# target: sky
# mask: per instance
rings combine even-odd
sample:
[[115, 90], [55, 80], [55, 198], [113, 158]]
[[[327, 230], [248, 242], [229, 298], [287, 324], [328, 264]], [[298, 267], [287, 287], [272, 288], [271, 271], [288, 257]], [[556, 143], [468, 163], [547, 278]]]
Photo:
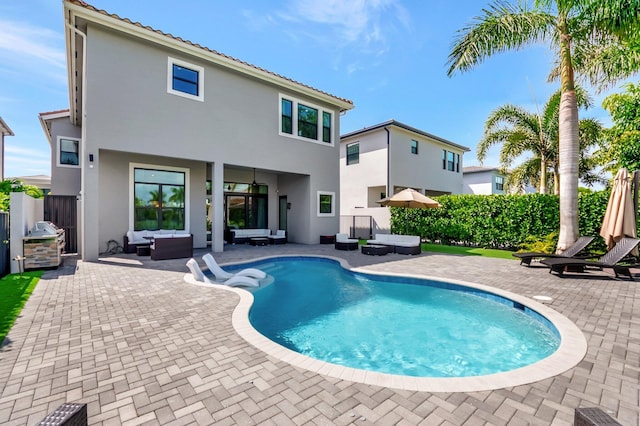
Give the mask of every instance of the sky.
[[[547, 83], [547, 76], [553, 62], [553, 56], [546, 46], [535, 46], [520, 51], [497, 54], [466, 73], [447, 77], [447, 59], [458, 30], [470, 24], [488, 2], [481, 0], [328, 0], [321, 2], [306, 0], [239, 0], [231, 1], [209, 0], [87, 0], [93, 6], [196, 43], [354, 102], [355, 108], [341, 117], [341, 134], [393, 119], [467, 147], [471, 150], [463, 155], [464, 166], [479, 165], [475, 148], [482, 135], [484, 123], [490, 112], [501, 105], [512, 103], [535, 113], [559, 87], [559, 82]], [[38, 119], [38, 113], [69, 108], [63, 23], [62, 0], [0, 0], [0, 115], [16, 135], [5, 137], [5, 178], [41, 174], [50, 175], [50, 148]], [[598, 118], [606, 125], [610, 125], [609, 114], [601, 108], [601, 100], [612, 91], [594, 96], [595, 106], [580, 116]], [[497, 148], [490, 151], [483, 164], [490, 167], [499, 165]]]

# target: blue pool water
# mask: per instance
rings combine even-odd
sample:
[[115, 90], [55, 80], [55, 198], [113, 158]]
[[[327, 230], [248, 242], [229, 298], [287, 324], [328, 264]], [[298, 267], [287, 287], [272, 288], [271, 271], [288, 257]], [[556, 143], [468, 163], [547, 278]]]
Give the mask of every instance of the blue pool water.
[[327, 362], [349, 367], [385, 373], [422, 377], [468, 377], [508, 371], [531, 364], [550, 355], [558, 348], [560, 340], [554, 326], [538, 313], [505, 298], [470, 287], [423, 279], [392, 277], [356, 273], [344, 269], [337, 262], [326, 259], [301, 257], [272, 259], [251, 265], [258, 267], [274, 277], [273, 283], [253, 291], [255, 300], [250, 312], [250, 322], [261, 333], [270, 339], [296, 352]]

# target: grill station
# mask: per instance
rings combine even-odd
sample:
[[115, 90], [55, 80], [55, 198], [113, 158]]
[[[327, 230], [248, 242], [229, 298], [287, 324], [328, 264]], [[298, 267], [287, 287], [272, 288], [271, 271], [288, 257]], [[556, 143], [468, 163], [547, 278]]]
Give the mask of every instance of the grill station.
[[29, 231], [29, 235], [23, 238], [23, 246], [24, 268], [26, 270], [31, 269], [56, 268], [62, 264], [62, 256], [65, 246], [65, 233], [63, 229], [59, 228], [51, 222], [45, 221], [38, 221], [33, 228]]

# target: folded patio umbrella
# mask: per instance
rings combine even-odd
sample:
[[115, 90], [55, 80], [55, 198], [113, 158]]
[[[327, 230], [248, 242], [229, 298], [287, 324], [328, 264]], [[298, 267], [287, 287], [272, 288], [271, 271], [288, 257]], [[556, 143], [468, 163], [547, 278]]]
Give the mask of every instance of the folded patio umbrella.
[[[626, 169], [622, 168], [618, 172], [615, 178], [612, 190], [605, 214], [600, 234], [604, 239], [609, 251], [622, 238], [626, 236], [635, 238], [637, 236], [636, 221], [631, 193], [631, 188], [629, 175]], [[638, 251], [636, 247], [631, 254], [638, 256]]]

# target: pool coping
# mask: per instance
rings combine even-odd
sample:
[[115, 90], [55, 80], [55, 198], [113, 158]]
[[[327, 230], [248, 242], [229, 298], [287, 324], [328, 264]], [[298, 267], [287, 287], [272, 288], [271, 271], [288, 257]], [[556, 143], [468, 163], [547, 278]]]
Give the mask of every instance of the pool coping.
[[360, 383], [411, 391], [444, 392], [469, 392], [494, 390], [528, 384], [559, 375], [576, 366], [584, 357], [587, 351], [587, 342], [581, 330], [565, 316], [535, 300], [505, 290], [466, 281], [416, 274], [372, 271], [362, 267], [354, 268], [344, 259], [329, 256], [306, 255], [281, 255], [260, 257], [249, 261], [226, 263], [226, 265], [253, 263], [273, 259], [292, 257], [303, 257], [327, 259], [337, 262], [346, 270], [374, 275], [424, 279], [455, 284], [476, 289], [500, 296], [522, 304], [540, 314], [553, 324], [560, 336], [560, 345], [554, 353], [543, 359], [527, 366], [504, 372], [480, 376], [448, 378], [416, 377], [375, 372], [337, 365], [315, 359], [281, 346], [258, 332], [249, 322], [249, 312], [254, 300], [252, 293], [244, 289], [222, 285], [195, 282], [189, 274], [185, 275], [185, 282], [212, 289], [222, 289], [237, 294], [240, 299], [232, 314], [232, 326], [239, 336], [261, 351], [277, 359], [302, 369], [339, 379]]

